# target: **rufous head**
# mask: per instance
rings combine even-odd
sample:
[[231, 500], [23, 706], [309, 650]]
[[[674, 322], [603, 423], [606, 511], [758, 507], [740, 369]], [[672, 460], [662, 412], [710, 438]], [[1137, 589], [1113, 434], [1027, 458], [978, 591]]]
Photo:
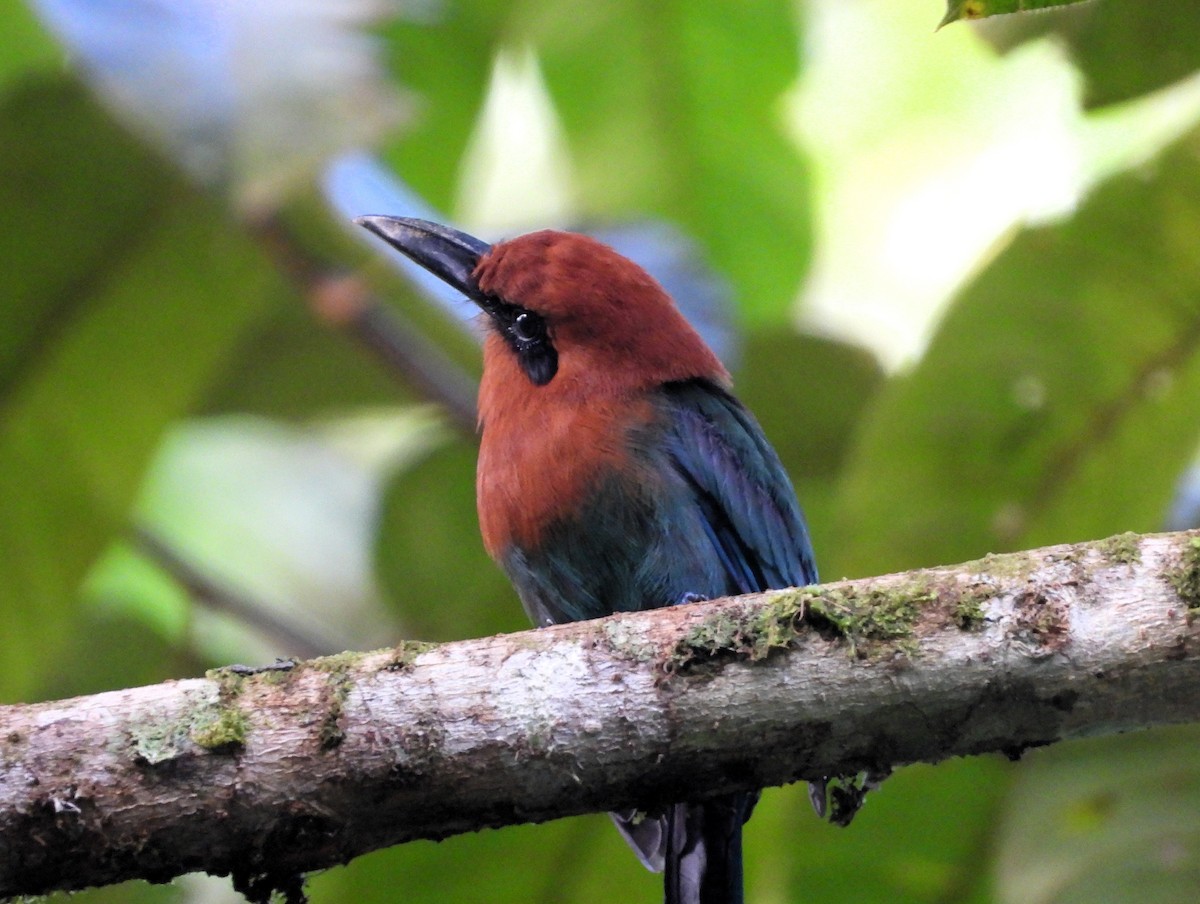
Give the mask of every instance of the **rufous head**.
[[720, 363], [659, 284], [639, 266], [598, 241], [579, 234], [543, 230], [491, 245], [451, 228], [417, 219], [371, 216], [355, 220], [466, 295], [484, 312], [491, 329], [484, 366], [515, 363], [532, 388], [554, 383], [585, 386], [600, 380], [608, 387], [635, 388], [700, 377], [726, 382], [729, 378]]

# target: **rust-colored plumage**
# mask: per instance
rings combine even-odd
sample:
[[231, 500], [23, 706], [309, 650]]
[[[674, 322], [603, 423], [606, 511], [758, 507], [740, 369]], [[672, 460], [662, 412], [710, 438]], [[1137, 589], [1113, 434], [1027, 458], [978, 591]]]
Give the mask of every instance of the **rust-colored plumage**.
[[[542, 231], [491, 246], [453, 229], [418, 220], [369, 216], [360, 222], [460, 290], [481, 308], [488, 324], [479, 407], [482, 437], [477, 478], [478, 507], [485, 546], [509, 576], [534, 623], [547, 624], [816, 581], [808, 535], [788, 478], [757, 423], [730, 393], [729, 375], [658, 284], [639, 267], [593, 239], [562, 232]], [[647, 812], [612, 814], [618, 826], [645, 865], [663, 872], [667, 904], [736, 904], [742, 900], [741, 831], [758, 795], [745, 793], [694, 802], [659, 802]]]
[[728, 373], [657, 282], [603, 244], [582, 235], [545, 230], [495, 245], [480, 261], [473, 274], [482, 292], [513, 300], [544, 317], [550, 340], [558, 351], [558, 373], [546, 386], [534, 386], [526, 377], [503, 336], [493, 328], [486, 339], [478, 410], [482, 434], [477, 483], [482, 535], [488, 552], [497, 559], [510, 544], [537, 546], [542, 529], [566, 513], [577, 511], [584, 495], [602, 472], [631, 468], [627, 438], [630, 430], [648, 424], [656, 413], [645, 393], [669, 382], [703, 377], [728, 386]]
[[[545, 318], [561, 360], [555, 384], [564, 383], [563, 401], [574, 401], [582, 395], [624, 394], [674, 381], [702, 377], [729, 384], [726, 369], [682, 315], [673, 301], [650, 275], [602, 243], [579, 234], [545, 230], [496, 244], [480, 261], [473, 275], [482, 291], [520, 304]], [[498, 348], [493, 342], [485, 353], [485, 386], [489, 366], [498, 364], [495, 354]]]

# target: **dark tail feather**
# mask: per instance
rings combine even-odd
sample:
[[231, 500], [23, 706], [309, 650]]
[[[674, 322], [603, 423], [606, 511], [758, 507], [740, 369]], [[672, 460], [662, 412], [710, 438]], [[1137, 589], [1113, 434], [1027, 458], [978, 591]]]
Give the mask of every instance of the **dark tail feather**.
[[757, 800], [757, 794], [737, 794], [696, 804], [676, 804], [669, 809], [667, 817], [667, 838], [664, 874], [664, 899], [667, 904], [743, 904], [742, 847], [742, 827]]

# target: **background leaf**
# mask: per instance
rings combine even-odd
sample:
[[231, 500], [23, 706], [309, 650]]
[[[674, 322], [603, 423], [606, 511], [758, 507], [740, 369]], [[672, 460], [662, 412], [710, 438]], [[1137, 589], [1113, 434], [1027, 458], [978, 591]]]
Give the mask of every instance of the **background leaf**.
[[0, 203], [23, 228], [12, 247], [13, 266], [5, 267], [0, 292], [13, 316], [0, 359], [0, 493], [9, 514], [0, 521], [0, 606], [8, 615], [10, 645], [0, 664], [0, 699], [22, 699], [58, 666], [56, 659], [72, 636], [78, 587], [87, 568], [125, 525], [126, 514], [163, 427], [198, 402], [240, 337], [281, 295], [277, 280], [236, 229], [231, 229], [218, 205], [186, 188], [171, 172], [112, 125], [78, 88], [59, 81], [38, 81], [11, 91], [0, 108], [6, 139], [0, 147]]
[[990, 23], [981, 32], [1000, 48], [1008, 49], [1033, 38], [1054, 34], [1064, 42], [1085, 79], [1084, 107], [1096, 108], [1136, 98], [1186, 78], [1200, 67], [1200, 19], [1188, 4], [1156, 4], [1152, 9], [1140, 0], [1097, 0], [1041, 15], [1010, 17]]
[[437, 17], [398, 21], [386, 27], [388, 59], [399, 78], [419, 95], [418, 108], [412, 128], [388, 147], [385, 156], [435, 207], [451, 211], [461, 157], [471, 134], [486, 88], [492, 60], [504, 22], [502, 14], [510, 6], [493, 0], [439, 5]]
[[580, 11], [564, 5], [546, 4], [537, 28], [546, 81], [564, 119], [583, 202], [593, 214], [614, 217], [647, 210], [681, 226], [704, 243], [715, 266], [731, 279], [749, 323], [778, 323], [808, 263], [811, 238], [808, 217], [808, 178], [800, 153], [785, 136], [779, 98], [798, 74], [796, 6], [776, 0], [753, 0], [732, 17], [724, 4], [709, 2], [649, 5], [624, 0]]
[[839, 500], [840, 537], [854, 549], [851, 573], [871, 573], [970, 559], [991, 551], [1106, 536], [1124, 530], [1154, 530], [1162, 523], [1179, 473], [1192, 456], [1197, 441], [1196, 400], [1200, 391], [1200, 271], [1191, 247], [1200, 236], [1200, 172], [1194, 135], [1167, 154], [1147, 176], [1122, 175], [1101, 188], [1065, 224], [1023, 232], [962, 294], [914, 372], [889, 384], [866, 422]]
[[1000, 826], [997, 877], [999, 904], [1081, 904], [1098, 901], [1135, 901], [1157, 904], [1190, 900], [1200, 883], [1200, 830], [1193, 819], [1200, 802], [1200, 735], [1195, 725], [1061, 745], [1032, 752], [1014, 784], [1012, 798]]
[[749, 900], [810, 901], [843, 901], [849, 899], [866, 904], [932, 904], [949, 901], [966, 904], [990, 900], [987, 872], [979, 868], [991, 844], [997, 810], [1004, 798], [1012, 768], [998, 757], [978, 757], [904, 768], [885, 781], [848, 828], [842, 829], [816, 819], [801, 785], [768, 792], [746, 831], [748, 849], [769, 851], [767, 858], [749, 860]]
[[865, 350], [847, 343], [786, 331], [761, 331], [750, 334], [742, 365], [734, 375], [737, 395], [755, 414], [792, 477], [811, 532], [820, 572], [827, 580], [844, 572], [844, 555], [833, 529], [837, 505], [836, 482], [854, 445], [858, 424], [885, 380], [878, 362]]
[[476, 445], [454, 436], [413, 467], [397, 473], [385, 492], [375, 548], [376, 567], [384, 589], [403, 612], [413, 636], [430, 640], [445, 640], [524, 629], [528, 624], [508, 580], [485, 553], [479, 534], [474, 492]]
[[30, 10], [22, 4], [9, 4], [0, 17], [4, 30], [4, 52], [0, 54], [0, 91], [8, 90], [11, 82], [27, 78], [35, 72], [50, 72], [61, 64], [62, 52], [37, 24]]

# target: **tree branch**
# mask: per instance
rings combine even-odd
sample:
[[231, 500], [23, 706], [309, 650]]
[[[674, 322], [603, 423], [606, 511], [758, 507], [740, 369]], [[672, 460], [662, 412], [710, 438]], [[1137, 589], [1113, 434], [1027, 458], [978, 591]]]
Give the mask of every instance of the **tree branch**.
[[397, 842], [592, 811], [637, 806], [990, 751], [1009, 753], [1071, 737], [1200, 719], [1200, 629], [1191, 616], [1200, 603], [1200, 533], [1190, 532], [1045, 548], [950, 567], [709, 602], [438, 646], [409, 643], [369, 654], [346, 654], [252, 673], [232, 668], [194, 679], [64, 701], [0, 708], [0, 896], [69, 889], [139, 877], [158, 882], [192, 870], [231, 874], [242, 889], [296, 888], [294, 876]]

